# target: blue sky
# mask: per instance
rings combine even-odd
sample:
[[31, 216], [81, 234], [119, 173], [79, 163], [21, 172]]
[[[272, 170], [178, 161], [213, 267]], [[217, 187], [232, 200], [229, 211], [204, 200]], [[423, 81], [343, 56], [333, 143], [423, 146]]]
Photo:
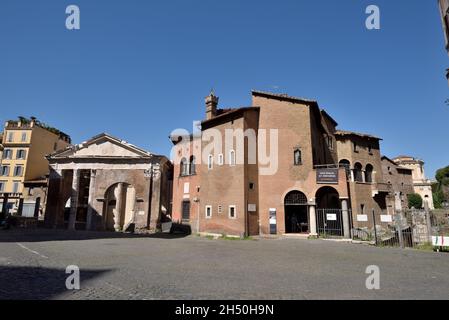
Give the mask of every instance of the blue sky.
[[[445, 72], [449, 64], [436, 0], [374, 0], [370, 1], [356, 0], [335, 1], [265, 0], [174, 0], [160, 1], [126, 0], [43, 0], [39, 1], [1, 0], [0, 8], [0, 120], [32, 115], [70, 134], [76, 144], [104, 131], [155, 152], [168, 155], [171, 147], [168, 136], [174, 128], [192, 128], [192, 121], [202, 119], [204, 114], [204, 98], [213, 86], [223, 106], [238, 106], [251, 104], [250, 89], [287, 93], [317, 100], [339, 123], [341, 129], [371, 133], [383, 138], [382, 151], [387, 156], [406, 154], [423, 158], [426, 162], [427, 175], [433, 177], [436, 169], [449, 164], [449, 107], [443, 103], [449, 96]], [[65, 28], [65, 8], [70, 4], [79, 5], [81, 12], [81, 30], [71, 32]], [[379, 5], [381, 12], [381, 31], [368, 31], [365, 27], [365, 9], [370, 4]]]

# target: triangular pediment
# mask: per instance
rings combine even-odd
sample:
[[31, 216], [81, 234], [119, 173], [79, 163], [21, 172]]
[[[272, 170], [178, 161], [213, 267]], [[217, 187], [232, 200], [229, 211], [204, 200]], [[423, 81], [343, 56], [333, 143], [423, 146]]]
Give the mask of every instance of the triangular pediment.
[[83, 143], [55, 153], [50, 156], [52, 158], [143, 158], [141, 157], [147, 158], [152, 156], [150, 152], [146, 151], [124, 141], [106, 134], [101, 134]]

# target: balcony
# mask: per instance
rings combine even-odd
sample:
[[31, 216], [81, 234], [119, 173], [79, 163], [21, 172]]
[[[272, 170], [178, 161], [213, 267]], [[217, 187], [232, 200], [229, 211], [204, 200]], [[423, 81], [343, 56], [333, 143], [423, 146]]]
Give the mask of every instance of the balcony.
[[392, 190], [392, 185], [387, 183], [381, 182], [377, 182], [372, 184], [372, 189], [373, 197], [378, 194], [383, 193], [390, 193]]

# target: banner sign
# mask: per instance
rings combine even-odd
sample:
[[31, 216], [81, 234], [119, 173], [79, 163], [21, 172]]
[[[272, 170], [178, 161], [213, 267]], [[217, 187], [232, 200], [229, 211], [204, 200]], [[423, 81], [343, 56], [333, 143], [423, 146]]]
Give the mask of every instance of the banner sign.
[[317, 174], [317, 178], [316, 179], [318, 184], [338, 184], [339, 176], [339, 170], [337, 169], [320, 168], [316, 169]]

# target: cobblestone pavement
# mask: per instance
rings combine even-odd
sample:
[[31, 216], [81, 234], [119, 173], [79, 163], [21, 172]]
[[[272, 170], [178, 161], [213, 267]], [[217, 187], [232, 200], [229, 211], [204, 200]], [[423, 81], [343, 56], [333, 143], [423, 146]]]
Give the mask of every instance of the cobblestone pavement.
[[[194, 236], [184, 237], [119, 235], [111, 233], [96, 233], [43, 230], [19, 231], [0, 231], [0, 299], [7, 299], [331, 299], [449, 299], [449, 254], [387, 248], [378, 248], [357, 244], [339, 243], [322, 240], [274, 239], [244, 240], [211, 240]], [[81, 291], [68, 291], [65, 286], [65, 268], [69, 265], [78, 265], [81, 271]], [[365, 284], [367, 276], [365, 270], [368, 265], [377, 265], [380, 269], [380, 290], [367, 290]]]

